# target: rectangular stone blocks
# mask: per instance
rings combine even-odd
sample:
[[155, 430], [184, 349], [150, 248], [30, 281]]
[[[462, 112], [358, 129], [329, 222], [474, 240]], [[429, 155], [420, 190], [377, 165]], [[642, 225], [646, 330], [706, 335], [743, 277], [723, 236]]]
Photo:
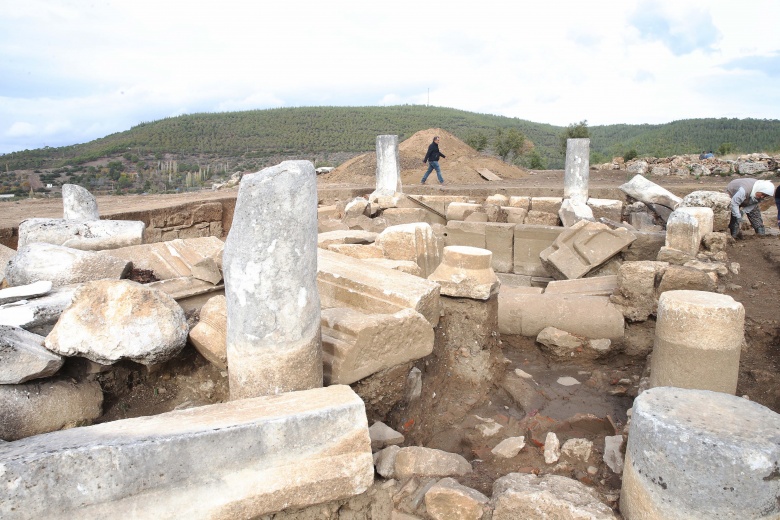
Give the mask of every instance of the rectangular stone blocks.
[[492, 267], [496, 272], [511, 273], [514, 267], [513, 256], [514, 244], [514, 232], [515, 224], [492, 223], [488, 223], [485, 228], [485, 248], [493, 253], [492, 258]]
[[513, 257], [514, 273], [523, 275], [548, 277], [550, 275], [541, 262], [539, 255], [542, 251], [549, 247], [563, 231], [564, 227], [552, 226], [522, 225], [516, 225], [514, 233], [514, 253]]
[[6, 520], [34, 518], [82, 519], [87, 518], [128, 518], [248, 519], [287, 509], [342, 499], [362, 493], [372, 484], [374, 471], [364, 403], [348, 386], [329, 387], [242, 400], [40, 435], [0, 446], [4, 482], [13, 484], [0, 486], [0, 516]]
[[548, 272], [557, 279], [569, 279], [580, 278], [629, 246], [636, 238], [625, 228], [612, 229], [603, 224], [582, 220], [565, 230], [550, 247], [540, 253], [541, 260]]
[[482, 248], [486, 248], [486, 222], [476, 222], [448, 221], [445, 233], [445, 246], [466, 246]]

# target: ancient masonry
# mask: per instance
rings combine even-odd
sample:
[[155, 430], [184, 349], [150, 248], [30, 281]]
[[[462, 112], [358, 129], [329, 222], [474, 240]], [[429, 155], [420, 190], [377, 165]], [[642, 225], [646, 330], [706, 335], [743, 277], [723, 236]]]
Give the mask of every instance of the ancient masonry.
[[[728, 202], [717, 192], [695, 192], [682, 199], [638, 174], [611, 199], [589, 197], [589, 140], [569, 140], [561, 197], [535, 197], [506, 189], [488, 196], [408, 194], [401, 187], [397, 135], [377, 136], [376, 187], [319, 207], [315, 169], [308, 161], [289, 161], [242, 177], [234, 207], [217, 202], [194, 204], [177, 213], [158, 211], [142, 220], [101, 220], [94, 197], [79, 186], [63, 187], [64, 219], [29, 219], [19, 226], [17, 250], [0, 246], [4, 283], [0, 298], [0, 518], [339, 518], [412, 519], [625, 518], [780, 518], [780, 415], [735, 395], [745, 319], [744, 307], [723, 293], [729, 276], [739, 268], [726, 257]], [[107, 421], [103, 393], [129, 369], [153, 374], [183, 361], [188, 344], [200, 364], [226, 380], [229, 391], [223, 398], [171, 405], [159, 414]], [[583, 365], [619, 353], [646, 364], [645, 378], [614, 380], [610, 407], [597, 415], [567, 408], [599, 380], [582, 385]], [[534, 374], [532, 356], [566, 367], [567, 374], [548, 384]], [[627, 328], [649, 325], [655, 340], [643, 346], [625, 333]], [[148, 284], [128, 280], [140, 272], [154, 273]]]

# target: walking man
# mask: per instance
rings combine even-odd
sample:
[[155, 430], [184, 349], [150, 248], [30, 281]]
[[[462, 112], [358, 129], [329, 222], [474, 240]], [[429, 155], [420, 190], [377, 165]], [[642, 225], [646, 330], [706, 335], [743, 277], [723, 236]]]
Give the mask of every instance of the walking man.
[[423, 160], [423, 164], [428, 163], [428, 168], [421, 181], [421, 184], [425, 184], [428, 177], [432, 170], [435, 169], [440, 184], [444, 184], [444, 182], [439, 164], [439, 158], [445, 158], [446, 156], [440, 152], [438, 145], [439, 141], [439, 136], [435, 136], [432, 143], [429, 146], [426, 154]]

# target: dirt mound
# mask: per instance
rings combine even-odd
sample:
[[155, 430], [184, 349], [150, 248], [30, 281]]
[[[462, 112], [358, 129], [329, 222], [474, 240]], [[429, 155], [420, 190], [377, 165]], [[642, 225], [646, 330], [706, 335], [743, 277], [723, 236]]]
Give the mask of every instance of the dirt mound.
[[[478, 169], [486, 168], [503, 179], [519, 179], [528, 176], [525, 171], [513, 165], [507, 164], [497, 158], [481, 154], [444, 129], [435, 128], [421, 131], [399, 144], [402, 184], [419, 184], [427, 166], [421, 162], [434, 136], [440, 136], [439, 147], [446, 158], [440, 160], [440, 164], [445, 182], [452, 184], [469, 184], [488, 182], [477, 173]], [[318, 178], [322, 183], [362, 184], [374, 184], [376, 172], [376, 153], [370, 152], [356, 157], [347, 161], [331, 172]], [[438, 183], [434, 172], [432, 172], [427, 183]]]

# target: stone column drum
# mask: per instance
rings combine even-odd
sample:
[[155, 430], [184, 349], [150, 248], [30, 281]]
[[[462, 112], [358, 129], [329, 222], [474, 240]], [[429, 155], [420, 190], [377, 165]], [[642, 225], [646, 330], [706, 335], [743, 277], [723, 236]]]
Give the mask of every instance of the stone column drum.
[[63, 218], [66, 220], [98, 220], [100, 219], [96, 201], [93, 195], [87, 190], [80, 186], [72, 184], [65, 184], [62, 186], [63, 212]]
[[485, 249], [467, 246], [446, 246], [443, 250], [442, 261], [428, 279], [441, 285], [441, 294], [453, 297], [459, 297], [486, 300], [497, 293], [499, 285], [498, 279], [491, 265], [492, 259], [492, 253]]
[[650, 387], [669, 386], [684, 388], [709, 390], [732, 394], [736, 392], [740, 353], [744, 335], [744, 306], [729, 296], [709, 292], [686, 290], [664, 292], [659, 299], [650, 380]]
[[388, 195], [402, 191], [400, 172], [400, 162], [397, 135], [379, 135], [376, 139], [376, 155], [377, 159], [376, 176], [376, 193]]
[[667, 387], [661, 387], [644, 391], [634, 402], [628, 438], [620, 499], [620, 511], [626, 520], [667, 519], [780, 519], [780, 469], [780, 415], [759, 404], [723, 393]]
[[320, 302], [316, 280], [317, 272], [317, 199], [315, 171], [311, 161], [285, 161], [280, 164], [243, 177], [239, 189], [233, 223], [225, 244], [223, 259], [227, 313], [227, 355], [231, 400], [321, 387], [323, 379], [322, 351], [320, 337]]
[[590, 141], [587, 137], [578, 139], [567, 139], [567, 143], [564, 180], [564, 198], [570, 199], [574, 202], [585, 203], [588, 198], [589, 170], [589, 147]]

